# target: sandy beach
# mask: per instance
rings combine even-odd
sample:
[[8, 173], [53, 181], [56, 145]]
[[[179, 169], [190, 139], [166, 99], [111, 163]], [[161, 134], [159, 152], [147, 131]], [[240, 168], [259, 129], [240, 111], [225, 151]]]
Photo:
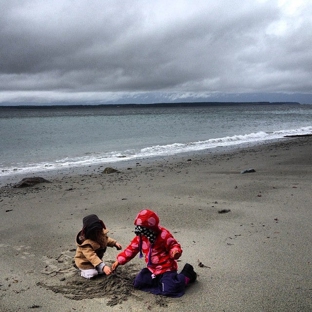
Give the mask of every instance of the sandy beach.
[[[7, 311], [228, 311], [312, 311], [312, 246], [311, 242], [312, 198], [312, 136], [287, 138], [276, 143], [265, 144], [224, 153], [199, 154], [141, 163], [135, 162], [127, 167], [119, 168], [119, 173], [103, 174], [104, 166], [83, 175], [64, 174], [52, 177], [42, 176], [51, 182], [23, 188], [4, 187], [0, 189], [1, 224], [0, 263], [1, 270], [0, 289], [0, 311]], [[193, 265], [198, 275], [198, 280], [188, 288], [184, 296], [176, 299], [157, 296], [132, 289], [132, 277], [146, 264], [138, 256], [131, 262], [122, 267], [113, 275], [85, 281], [73, 266], [73, 258], [75, 251], [75, 236], [82, 226], [82, 219], [85, 215], [94, 213], [104, 220], [110, 235], [126, 247], [134, 234], [133, 220], [138, 212], [146, 206], [158, 213], [162, 225], [168, 228], [183, 247], [183, 254], [179, 261], [180, 270], [186, 262]], [[106, 263], [113, 263], [118, 251], [109, 247], [104, 257]], [[254, 172], [241, 173], [252, 168]]]

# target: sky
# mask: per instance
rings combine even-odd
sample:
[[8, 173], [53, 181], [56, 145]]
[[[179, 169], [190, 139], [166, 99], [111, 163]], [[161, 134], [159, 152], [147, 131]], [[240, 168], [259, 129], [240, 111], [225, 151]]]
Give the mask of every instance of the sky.
[[130, 0], [0, 0], [0, 105], [44, 104], [106, 104], [210, 101], [215, 102], [268, 101], [272, 102], [295, 101], [304, 104], [312, 104], [312, 1], [304, 0]]

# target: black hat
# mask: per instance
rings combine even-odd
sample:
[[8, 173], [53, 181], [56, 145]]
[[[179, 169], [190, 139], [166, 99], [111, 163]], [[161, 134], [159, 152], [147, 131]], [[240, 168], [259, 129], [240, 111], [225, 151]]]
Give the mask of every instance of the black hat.
[[86, 238], [88, 238], [90, 234], [91, 233], [96, 230], [100, 230], [104, 228], [104, 229], [106, 228], [102, 220], [99, 219], [97, 215], [93, 214], [92, 214], [83, 218], [83, 231], [85, 235]]

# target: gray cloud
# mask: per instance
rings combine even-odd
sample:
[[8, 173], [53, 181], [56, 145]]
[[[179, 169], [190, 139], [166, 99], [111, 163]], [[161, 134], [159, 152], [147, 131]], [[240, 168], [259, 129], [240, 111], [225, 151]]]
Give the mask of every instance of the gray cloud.
[[0, 0], [0, 102], [40, 102], [75, 101], [102, 102], [184, 100], [249, 99], [253, 99], [257, 95], [259, 101], [264, 98], [281, 99], [312, 101], [311, 79], [312, 75], [312, 41], [310, 31], [312, 24], [312, 5], [309, 0], [304, 1], [290, 0], [268, 1], [262, 0], [182, 1], [84, 1], [80, 0], [70, 1]]

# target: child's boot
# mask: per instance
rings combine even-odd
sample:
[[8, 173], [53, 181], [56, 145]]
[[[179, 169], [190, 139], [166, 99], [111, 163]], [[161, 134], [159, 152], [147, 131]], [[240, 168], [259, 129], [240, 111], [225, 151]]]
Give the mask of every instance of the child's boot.
[[197, 275], [195, 271], [194, 270], [193, 266], [187, 263], [186, 263], [182, 270], [180, 274], [183, 274], [186, 278], [186, 284], [195, 282]]

